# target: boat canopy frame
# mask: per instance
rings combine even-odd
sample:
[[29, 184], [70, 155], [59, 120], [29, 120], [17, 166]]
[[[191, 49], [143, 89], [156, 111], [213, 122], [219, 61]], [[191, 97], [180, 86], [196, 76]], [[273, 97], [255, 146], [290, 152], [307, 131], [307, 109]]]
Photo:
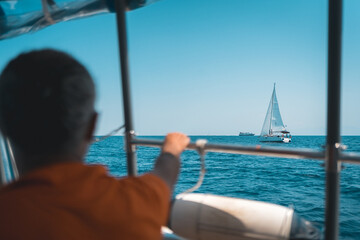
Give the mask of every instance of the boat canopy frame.
[[[353, 153], [342, 153], [343, 147], [341, 143], [340, 132], [341, 82], [341, 55], [342, 33], [342, 12], [343, 0], [328, 0], [328, 39], [327, 104], [327, 125], [326, 146], [324, 151], [284, 149], [272, 147], [251, 146], [211, 144], [205, 144], [202, 149], [207, 152], [217, 152], [276, 157], [309, 159], [313, 159], [325, 161], [326, 178], [325, 219], [325, 240], [337, 240], [339, 233], [339, 177], [341, 170], [341, 163], [351, 163], [360, 164], [360, 155]], [[125, 10], [121, 4], [116, 4], [116, 12], [118, 23], [120, 54], [122, 63], [121, 64], [123, 95], [123, 104], [125, 124], [125, 139], [127, 155], [128, 171], [128, 175], [136, 175], [137, 173], [135, 146], [162, 147], [162, 141], [136, 138], [134, 132], [131, 113], [130, 94], [130, 82], [128, 72], [127, 46]], [[187, 150], [197, 150], [198, 148], [195, 143], [190, 143]]]
[[[341, 80], [341, 54], [342, 32], [342, 12], [343, 0], [328, 0], [328, 36], [327, 107], [327, 125], [326, 146], [324, 150], [320, 151], [305, 149], [288, 149], [272, 147], [232, 145], [213, 144], [207, 143], [203, 145], [204, 152], [217, 152], [237, 154], [254, 155], [300, 159], [311, 159], [320, 160], [325, 162], [326, 177], [325, 220], [325, 240], [337, 240], [339, 232], [339, 177], [341, 170], [341, 163], [345, 163], [360, 164], [360, 155], [355, 153], [345, 153], [341, 144], [340, 132]], [[163, 142], [158, 140], [143, 139], [135, 137], [133, 123], [130, 85], [128, 52], [127, 41], [126, 12], [128, 8], [129, 0], [115, 0], [115, 9], [117, 26], [120, 62], [123, 104], [125, 135], [125, 148], [127, 159], [127, 171], [129, 176], [137, 176], [136, 146], [157, 147], [161, 147]], [[18, 176], [16, 163], [12, 155], [11, 145], [7, 140], [2, 138], [0, 141], [0, 185], [5, 184], [11, 179], [16, 179]], [[187, 148], [189, 150], [198, 150], [198, 146], [194, 143], [190, 143]], [[132, 2], [147, 2], [138, 0]]]

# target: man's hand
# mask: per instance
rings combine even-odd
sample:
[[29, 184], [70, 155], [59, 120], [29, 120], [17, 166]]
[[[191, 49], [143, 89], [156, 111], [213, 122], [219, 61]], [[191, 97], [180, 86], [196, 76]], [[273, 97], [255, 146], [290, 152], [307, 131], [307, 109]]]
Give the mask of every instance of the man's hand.
[[169, 133], [166, 137], [162, 148], [162, 152], [165, 153], [170, 153], [177, 157], [181, 156], [180, 155], [185, 149], [189, 143], [190, 142], [190, 138], [185, 135], [181, 133]]
[[158, 176], [163, 179], [172, 191], [176, 182], [179, 171], [180, 165], [180, 158], [179, 160], [180, 155], [186, 148], [190, 141], [189, 137], [181, 133], [171, 133], [166, 136], [162, 149], [162, 153], [158, 158], [153, 169], [152, 173]]

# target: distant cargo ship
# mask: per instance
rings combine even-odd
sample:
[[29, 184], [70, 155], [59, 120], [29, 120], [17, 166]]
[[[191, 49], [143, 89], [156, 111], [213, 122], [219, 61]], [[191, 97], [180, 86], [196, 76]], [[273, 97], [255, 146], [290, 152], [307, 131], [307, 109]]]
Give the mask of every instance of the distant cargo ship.
[[256, 134], [249, 132], [241, 132], [240, 131], [239, 136], [253, 136]]

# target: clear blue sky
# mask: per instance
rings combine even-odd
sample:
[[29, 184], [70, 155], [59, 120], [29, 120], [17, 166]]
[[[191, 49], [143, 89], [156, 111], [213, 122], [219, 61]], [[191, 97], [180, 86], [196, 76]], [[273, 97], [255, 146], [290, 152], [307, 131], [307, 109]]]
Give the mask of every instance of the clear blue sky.
[[[259, 135], [263, 123], [272, 91], [273, 83], [276, 82], [279, 105], [283, 120], [293, 135], [324, 135], [326, 130], [327, 29], [327, 0], [163, 0], [152, 5], [128, 13], [128, 24], [132, 94], [135, 131], [141, 135], [161, 135], [171, 131], [180, 131], [193, 135], [235, 135], [240, 131], [251, 131]], [[123, 110], [120, 94], [119, 71], [117, 39], [114, 13], [54, 25], [36, 33], [0, 41], [0, 70], [4, 67], [8, 60], [21, 52], [36, 48], [51, 47], [67, 51], [85, 64], [93, 75], [96, 82], [98, 95], [97, 106], [100, 116], [97, 135], [105, 134], [123, 123]], [[360, 102], [360, 13], [360, 0], [344, 0], [342, 110], [341, 127], [343, 135], [360, 135], [360, 111], [357, 106]]]

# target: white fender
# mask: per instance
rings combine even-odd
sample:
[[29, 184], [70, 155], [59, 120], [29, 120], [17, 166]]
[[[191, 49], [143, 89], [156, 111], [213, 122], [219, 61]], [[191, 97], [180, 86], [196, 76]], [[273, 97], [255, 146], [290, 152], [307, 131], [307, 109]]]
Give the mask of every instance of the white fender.
[[[263, 202], [205, 194], [192, 194], [181, 194], [177, 196], [172, 206], [170, 220], [170, 227], [176, 235], [189, 239], [209, 240], [216, 239], [226, 240], [243, 239], [258, 239], [262, 240], [283, 239], [290, 239], [293, 217], [294, 213], [293, 209], [273, 204]], [[300, 225], [299, 217], [295, 225]], [[317, 232], [312, 228], [312, 233]], [[312, 240], [318, 238], [308, 238]], [[301, 227], [305, 226], [302, 223]]]

